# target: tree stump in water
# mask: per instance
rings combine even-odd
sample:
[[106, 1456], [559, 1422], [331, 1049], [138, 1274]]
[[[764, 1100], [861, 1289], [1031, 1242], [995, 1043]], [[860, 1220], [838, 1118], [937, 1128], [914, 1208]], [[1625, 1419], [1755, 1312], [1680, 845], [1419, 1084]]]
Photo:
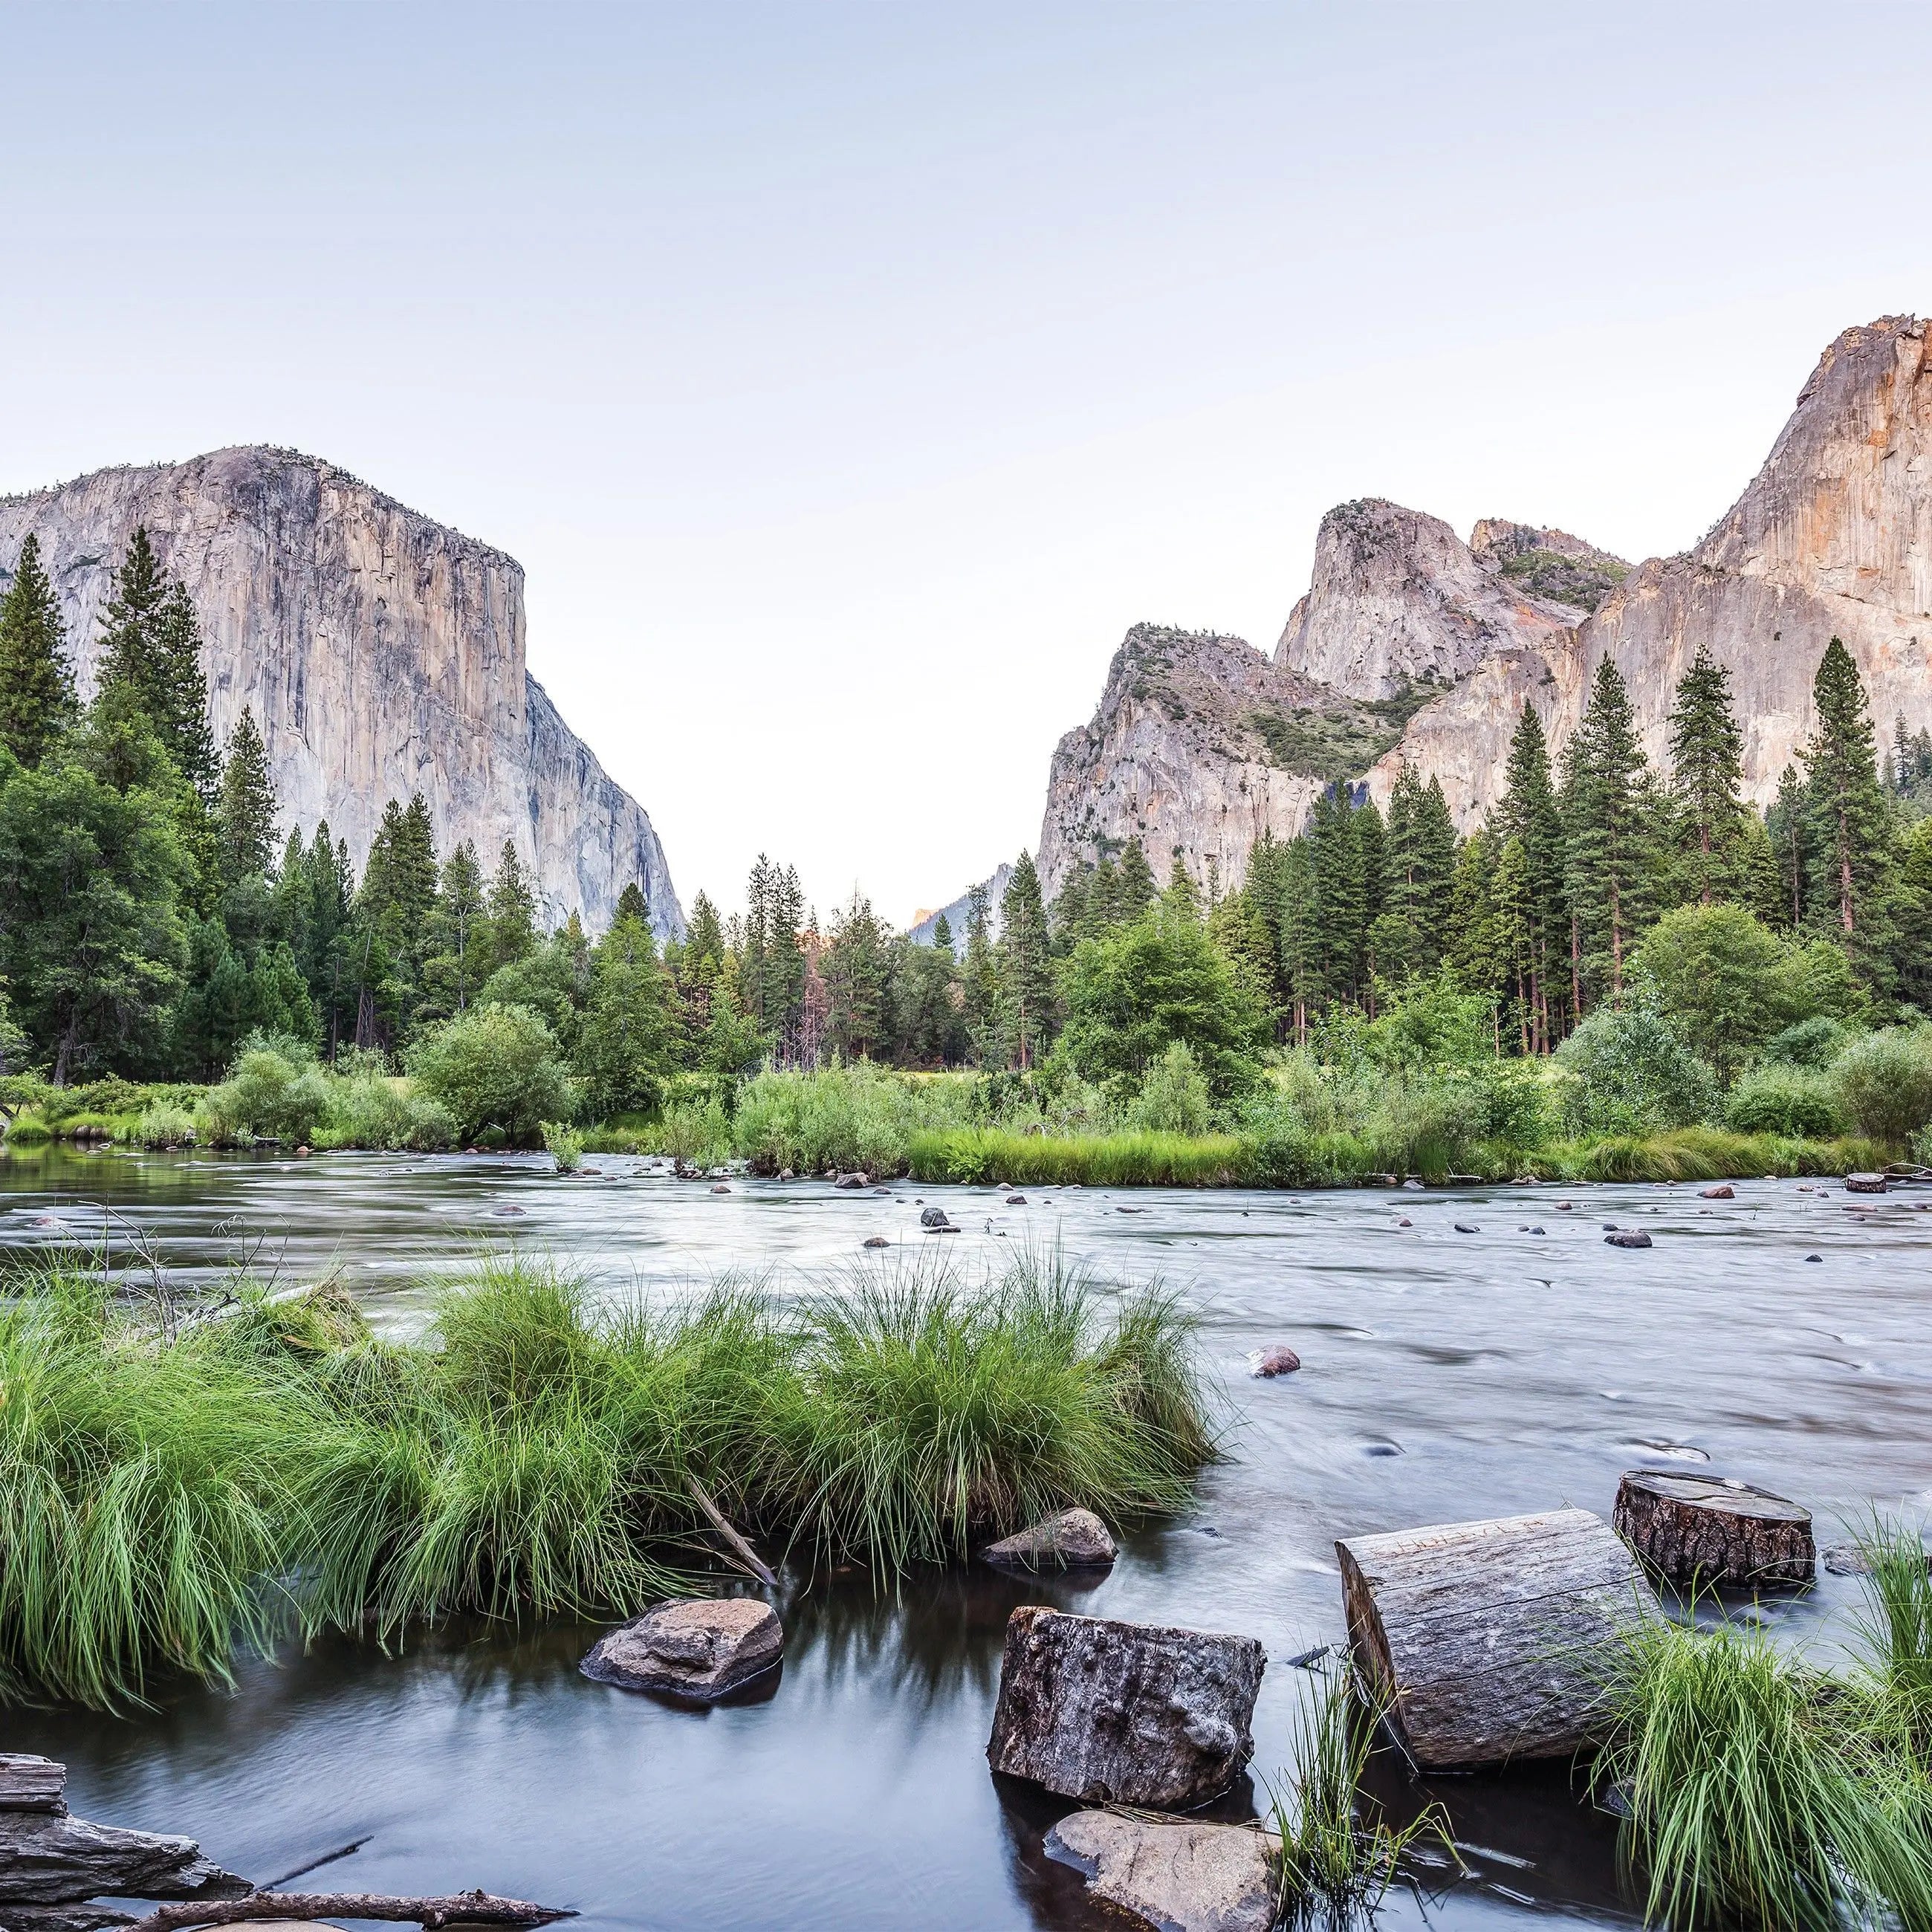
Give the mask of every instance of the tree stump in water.
[[1795, 1503], [1742, 1482], [1696, 1474], [1642, 1470], [1625, 1473], [1619, 1484], [1613, 1526], [1652, 1572], [1677, 1587], [1800, 1586], [1814, 1580], [1816, 1560], [1810, 1512]]
[[1388, 1722], [1416, 1766], [1425, 1770], [1467, 1769], [1518, 1758], [1570, 1755], [1589, 1738], [1598, 1718], [1603, 1648], [1660, 1607], [1633, 1556], [1602, 1520], [1586, 1510], [1570, 1509], [1338, 1541], [1352, 1650], [1359, 1669], [1389, 1702]]

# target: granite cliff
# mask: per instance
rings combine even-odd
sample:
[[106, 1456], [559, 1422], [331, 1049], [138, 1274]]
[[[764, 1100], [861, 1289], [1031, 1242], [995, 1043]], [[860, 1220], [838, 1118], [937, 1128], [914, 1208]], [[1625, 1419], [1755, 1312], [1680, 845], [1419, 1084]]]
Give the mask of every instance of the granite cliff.
[[0, 500], [0, 563], [9, 569], [26, 534], [36, 534], [61, 600], [82, 692], [92, 688], [101, 610], [133, 529], [145, 524], [163, 566], [183, 582], [200, 618], [214, 730], [224, 740], [244, 705], [252, 706], [268, 746], [286, 830], [326, 819], [361, 865], [387, 800], [423, 792], [442, 853], [472, 838], [487, 871], [507, 839], [531, 871], [546, 916], [554, 923], [577, 910], [593, 929], [607, 923], [626, 884], [640, 884], [661, 937], [682, 932], [683, 919], [661, 844], [644, 808], [610, 778], [526, 668], [523, 570], [513, 559], [408, 509], [326, 462], [286, 451], [246, 446], [172, 464], [104, 470], [56, 488]]
[[1558, 750], [1576, 726], [1597, 662], [1610, 655], [1628, 682], [1648, 754], [1664, 762], [1674, 686], [1701, 646], [1728, 667], [1745, 740], [1745, 789], [1764, 803], [1810, 730], [1810, 686], [1826, 642], [1840, 635], [1858, 662], [1882, 736], [1900, 715], [1913, 730], [1932, 723], [1932, 379], [1923, 321], [1894, 316], [1844, 333], [1826, 351], [1763, 467], [1711, 532], [1688, 554], [1631, 566], [1566, 532], [1496, 518], [1479, 522], [1466, 544], [1438, 520], [1378, 500], [1344, 505], [1323, 519], [1310, 590], [1295, 606], [1271, 659], [1240, 639], [1136, 628], [1115, 656], [1093, 723], [1062, 738], [1054, 758], [1040, 846], [1043, 882], [1053, 892], [1075, 862], [1138, 835], [1160, 874], [1178, 849], [1199, 877], [1213, 858], [1226, 882], [1238, 882], [1261, 830], [1292, 834], [1324, 783], [1344, 778], [1383, 800], [1404, 761], [1440, 780], [1460, 826], [1476, 824], [1502, 794], [1508, 746], [1524, 702], [1534, 704]]

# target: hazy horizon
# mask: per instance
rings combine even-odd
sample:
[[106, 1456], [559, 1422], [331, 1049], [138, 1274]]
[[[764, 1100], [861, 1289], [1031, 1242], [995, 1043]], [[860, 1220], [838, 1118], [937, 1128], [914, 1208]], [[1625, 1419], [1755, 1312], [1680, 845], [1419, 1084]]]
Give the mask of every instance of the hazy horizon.
[[1823, 347], [1844, 327], [1932, 304], [1932, 233], [1909, 214], [1931, 59], [1918, 8], [1635, 8], [1567, 20], [1544, 8], [987, 8], [965, 16], [848, 7], [8, 9], [9, 299], [0, 314], [0, 492], [247, 442], [297, 446], [519, 560], [526, 572], [530, 669], [659, 830], [681, 897], [736, 904], [756, 852], [795, 864], [821, 914], [862, 885], [895, 923], [949, 901], [1036, 838], [1053, 743], [1091, 715], [1112, 652], [1136, 620], [1235, 632], [1269, 650], [1306, 578], [1318, 518], [1337, 501], [1384, 496], [1468, 530], [1484, 514], [1559, 525], [1634, 560], [1694, 543], [1755, 472]]

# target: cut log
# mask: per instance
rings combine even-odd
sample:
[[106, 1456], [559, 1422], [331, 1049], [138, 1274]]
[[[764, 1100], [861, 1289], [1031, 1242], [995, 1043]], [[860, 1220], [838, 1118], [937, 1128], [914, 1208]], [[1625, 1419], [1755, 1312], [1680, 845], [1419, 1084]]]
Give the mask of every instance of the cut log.
[[1652, 1573], [1678, 1588], [1724, 1586], [1794, 1586], [1814, 1581], [1817, 1559], [1810, 1513], [1800, 1505], [1738, 1480], [1678, 1472], [1642, 1470], [1625, 1473], [1620, 1481], [1613, 1518], [1614, 1526]]
[[1880, 1172], [1856, 1172], [1846, 1175], [1844, 1185], [1847, 1191], [1860, 1193], [1882, 1194], [1888, 1192], [1888, 1175]]
[[21, 1754], [0, 1754], [0, 1808], [61, 1814], [65, 1812], [64, 1792], [67, 1773], [64, 1764], [40, 1756]]
[[498, 1924], [538, 1927], [577, 1916], [574, 1910], [548, 1907], [521, 1900], [493, 1896], [478, 1890], [452, 1896], [413, 1898], [384, 1894], [258, 1893], [232, 1902], [206, 1906], [170, 1906], [134, 1922], [134, 1932], [181, 1932], [181, 1928], [260, 1922], [344, 1918], [418, 1923], [430, 1932], [452, 1924]]
[[1589, 1739], [1598, 1718], [1602, 1647], [1660, 1609], [1632, 1554], [1603, 1521], [1587, 1510], [1568, 1509], [1344, 1540], [1337, 1543], [1352, 1650], [1358, 1667], [1388, 1703], [1389, 1725], [1417, 1766], [1426, 1770], [1467, 1769], [1520, 1758], [1568, 1755]]
[[244, 1896], [252, 1890], [249, 1882], [205, 1859], [194, 1840], [110, 1827], [66, 1816], [22, 1811], [0, 1811], [0, 1922], [9, 1904], [51, 1905], [76, 1903], [102, 1894], [152, 1899], [227, 1900]]
[[1264, 1647], [1253, 1638], [1082, 1617], [1029, 1604], [1015, 1610], [1008, 1622], [988, 1758], [994, 1771], [1030, 1780], [1061, 1796], [1176, 1810], [1192, 1809], [1225, 1791], [1246, 1764], [1254, 1748], [1250, 1725], [1266, 1659]]

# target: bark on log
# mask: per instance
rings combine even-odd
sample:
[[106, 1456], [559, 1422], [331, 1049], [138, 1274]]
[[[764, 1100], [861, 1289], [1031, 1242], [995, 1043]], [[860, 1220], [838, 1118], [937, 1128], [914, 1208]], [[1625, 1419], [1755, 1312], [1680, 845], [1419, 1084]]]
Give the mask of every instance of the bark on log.
[[102, 1894], [153, 1899], [226, 1900], [246, 1895], [251, 1888], [248, 1881], [221, 1869], [202, 1856], [195, 1840], [106, 1826], [71, 1816], [23, 1811], [0, 1811], [0, 1922], [7, 1904], [51, 1905], [80, 1902]]
[[1796, 1503], [1741, 1482], [1699, 1474], [1641, 1469], [1623, 1474], [1612, 1517], [1614, 1526], [1652, 1571], [1676, 1586], [1792, 1586], [1810, 1582], [1816, 1575], [1816, 1557], [1810, 1512]]
[[1467, 1769], [1518, 1758], [1569, 1755], [1588, 1739], [1598, 1716], [1602, 1647], [1660, 1606], [1634, 1558], [1607, 1526], [1588, 1511], [1568, 1509], [1508, 1519], [1478, 1521], [1338, 1541], [1352, 1650], [1359, 1668], [1389, 1702], [1389, 1724], [1416, 1765], [1427, 1770]]
[[346, 1918], [418, 1923], [430, 1932], [452, 1924], [492, 1924], [538, 1927], [575, 1916], [574, 1911], [488, 1894], [480, 1890], [446, 1897], [413, 1898], [384, 1894], [257, 1893], [238, 1900], [206, 1906], [178, 1905], [164, 1907], [134, 1922], [131, 1932], [182, 1932], [182, 1928], [265, 1921]]
[[64, 1814], [64, 1791], [67, 1774], [65, 1765], [39, 1755], [0, 1753], [0, 1809], [34, 1811], [58, 1814]]

